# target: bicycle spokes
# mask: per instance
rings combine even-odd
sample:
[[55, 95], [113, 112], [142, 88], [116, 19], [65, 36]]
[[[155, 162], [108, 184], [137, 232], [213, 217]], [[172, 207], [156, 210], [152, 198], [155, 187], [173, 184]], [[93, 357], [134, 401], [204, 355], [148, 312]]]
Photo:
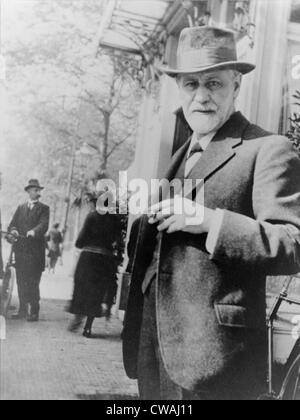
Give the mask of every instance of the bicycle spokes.
[[299, 396], [299, 391], [300, 391], [299, 387], [300, 377], [300, 364], [299, 362], [298, 370], [298, 374], [295, 382], [295, 386], [293, 396], [293, 400], [297, 400]]
[[287, 374], [280, 393], [279, 398], [281, 400], [300, 400], [300, 355], [298, 355], [288, 372]]

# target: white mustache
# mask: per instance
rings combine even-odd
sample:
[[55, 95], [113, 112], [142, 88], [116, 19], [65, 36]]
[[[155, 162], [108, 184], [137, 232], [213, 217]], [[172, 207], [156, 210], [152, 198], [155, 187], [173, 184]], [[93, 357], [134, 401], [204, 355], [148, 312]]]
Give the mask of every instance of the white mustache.
[[216, 110], [210, 109], [197, 109], [199, 108], [192, 110], [192, 112], [216, 112]]

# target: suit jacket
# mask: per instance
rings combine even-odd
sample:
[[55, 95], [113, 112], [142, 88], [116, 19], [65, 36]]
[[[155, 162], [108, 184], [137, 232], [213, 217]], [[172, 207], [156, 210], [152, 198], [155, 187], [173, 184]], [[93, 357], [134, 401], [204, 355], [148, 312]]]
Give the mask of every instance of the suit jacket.
[[[213, 255], [208, 254], [205, 246], [207, 234], [195, 235], [186, 233], [164, 234], [161, 240], [156, 282], [157, 296], [157, 321], [160, 348], [165, 367], [172, 380], [183, 388], [193, 391], [204, 384], [208, 384], [237, 368], [243, 359], [256, 375], [265, 371], [266, 341], [266, 309], [265, 298], [266, 276], [292, 274], [300, 272], [300, 160], [291, 142], [284, 137], [273, 135], [250, 123], [239, 113], [235, 113], [216, 135], [190, 176], [197, 179], [204, 179], [205, 206], [212, 209], [220, 208], [226, 212]], [[156, 243], [156, 228], [148, 224], [147, 217], [141, 217], [133, 226], [128, 252], [130, 257], [129, 268], [132, 274], [132, 278], [125, 323], [123, 349], [125, 369], [130, 378], [137, 378], [137, 360], [143, 308], [143, 297], [141, 286], [146, 271], [151, 261]], [[174, 156], [166, 178], [172, 180], [176, 174], [191, 142], [187, 142]]]
[[50, 211], [49, 207], [39, 202], [34, 205], [33, 210], [30, 210], [27, 203], [19, 206], [13, 217], [8, 229], [10, 231], [16, 229], [20, 235], [26, 237], [28, 231], [33, 230], [35, 234], [34, 238], [19, 239], [17, 243], [14, 245], [14, 249], [16, 260], [16, 268], [22, 270], [44, 271], [45, 267], [45, 247], [46, 249], [45, 236], [49, 227], [49, 219]]

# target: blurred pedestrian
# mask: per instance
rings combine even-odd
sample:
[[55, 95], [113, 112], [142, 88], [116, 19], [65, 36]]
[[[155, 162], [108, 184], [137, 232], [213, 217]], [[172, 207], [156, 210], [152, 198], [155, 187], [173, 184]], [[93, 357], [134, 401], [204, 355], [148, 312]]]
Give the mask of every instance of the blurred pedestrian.
[[70, 331], [75, 332], [79, 329], [84, 318], [87, 317], [83, 335], [88, 338], [92, 338], [92, 326], [95, 318], [105, 317], [109, 320], [111, 313], [111, 309], [114, 303], [117, 290], [117, 270], [123, 256], [123, 239], [122, 216], [108, 213], [104, 214], [100, 214], [95, 210], [89, 214], [76, 242], [76, 247], [82, 250], [75, 273], [73, 298], [70, 305], [69, 312], [76, 316], [70, 327]]
[[29, 322], [36, 322], [39, 320], [40, 302], [40, 289], [39, 289], [42, 273], [45, 269], [45, 235], [49, 226], [49, 215], [50, 211], [49, 207], [40, 202], [41, 192], [44, 189], [36, 179], [31, 179], [25, 189], [28, 194], [28, 199], [26, 203], [19, 206], [9, 226], [8, 230], [13, 238], [17, 239], [13, 246], [16, 263], [16, 270], [18, 290], [20, 305], [18, 313], [12, 319], [22, 319], [27, 318]]
[[63, 242], [63, 238], [62, 234], [59, 229], [60, 225], [59, 223], [55, 223], [49, 233], [46, 237], [48, 252], [48, 264], [49, 274], [52, 270], [53, 275], [55, 272], [55, 270], [58, 259], [61, 257], [61, 247]]

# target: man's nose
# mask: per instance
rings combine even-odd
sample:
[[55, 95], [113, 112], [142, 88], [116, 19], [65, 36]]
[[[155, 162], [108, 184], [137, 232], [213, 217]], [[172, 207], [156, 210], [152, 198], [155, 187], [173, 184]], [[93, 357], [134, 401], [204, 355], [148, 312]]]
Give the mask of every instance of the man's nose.
[[199, 102], [200, 103], [204, 103], [209, 102], [211, 98], [210, 97], [210, 93], [209, 89], [208, 89], [204, 86], [199, 86], [196, 92], [195, 97], [195, 101]]

